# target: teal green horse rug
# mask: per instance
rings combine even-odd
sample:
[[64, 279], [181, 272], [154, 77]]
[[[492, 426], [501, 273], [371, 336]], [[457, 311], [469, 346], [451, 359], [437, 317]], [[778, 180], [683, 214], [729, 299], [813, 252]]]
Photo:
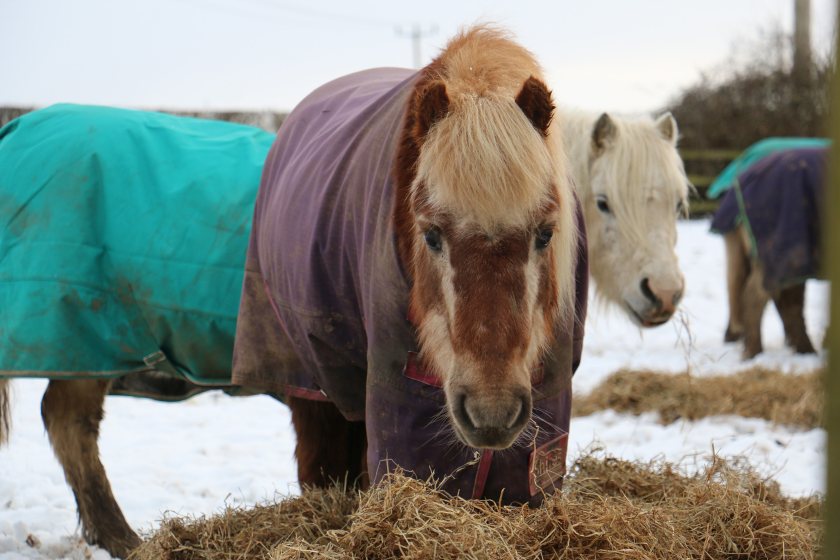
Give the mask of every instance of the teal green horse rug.
[[58, 104], [23, 116], [0, 129], [0, 377], [121, 377], [114, 391], [176, 400], [208, 387], [227, 385], [251, 219], [262, 167], [275, 136], [252, 127], [148, 112]]

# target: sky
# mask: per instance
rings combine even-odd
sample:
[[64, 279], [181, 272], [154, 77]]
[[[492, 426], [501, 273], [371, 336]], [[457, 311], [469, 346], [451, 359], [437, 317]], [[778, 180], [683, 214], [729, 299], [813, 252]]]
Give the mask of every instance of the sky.
[[[145, 0], [0, 0], [0, 105], [43, 106], [60, 101], [142, 108], [197, 109], [254, 109], [289, 110], [309, 92], [329, 80], [354, 71], [377, 66], [413, 67], [412, 29], [422, 32], [421, 63], [425, 65], [460, 28], [476, 22], [493, 22], [513, 32], [518, 41], [537, 55], [558, 103], [588, 110], [636, 113], [658, 110], [706, 71], [723, 66], [735, 48], [753, 46], [762, 33], [775, 28], [791, 31], [794, 0], [490, 0], [426, 0], [410, 2], [399, 0]], [[811, 0], [814, 50], [825, 52], [832, 41], [836, 0]]]

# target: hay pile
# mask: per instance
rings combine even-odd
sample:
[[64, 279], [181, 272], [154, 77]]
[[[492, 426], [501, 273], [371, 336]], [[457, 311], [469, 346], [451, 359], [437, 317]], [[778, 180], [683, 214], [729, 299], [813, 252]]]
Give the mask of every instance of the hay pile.
[[573, 415], [583, 416], [608, 408], [637, 415], [646, 412], [658, 412], [662, 423], [667, 424], [679, 419], [695, 420], [707, 416], [726, 414], [765, 419], [776, 423], [811, 429], [822, 426], [822, 413], [824, 394], [820, 379], [821, 372], [796, 375], [785, 374], [779, 371], [757, 367], [732, 375], [709, 377], [694, 377], [687, 373], [676, 374], [623, 370], [616, 372], [589, 394], [582, 397], [576, 395], [573, 404]]
[[172, 517], [164, 520], [160, 529], [130, 556], [131, 560], [150, 559], [188, 560], [233, 558], [250, 559], [270, 558], [270, 550], [283, 543], [297, 539], [314, 543], [328, 531], [344, 528], [348, 518], [358, 505], [358, 494], [338, 487], [325, 491], [311, 491], [300, 497], [289, 498], [275, 504], [259, 505], [246, 509], [229, 507], [216, 516], [195, 519]]
[[245, 510], [232, 508], [215, 517], [195, 520], [170, 519], [132, 555], [132, 560], [255, 559], [275, 560], [324, 558], [355, 559], [409, 558], [413, 559], [546, 558], [642, 560], [696, 558], [705, 560], [728, 559], [813, 559], [818, 555], [820, 502], [817, 498], [789, 499], [780, 494], [777, 485], [764, 481], [746, 466], [714, 459], [704, 471], [690, 476], [667, 462], [644, 464], [591, 455], [580, 458], [570, 470], [563, 493], [547, 499], [543, 508], [515, 508], [444, 496], [430, 484], [395, 473], [369, 491], [356, 495], [337, 488], [286, 499], [276, 504]]

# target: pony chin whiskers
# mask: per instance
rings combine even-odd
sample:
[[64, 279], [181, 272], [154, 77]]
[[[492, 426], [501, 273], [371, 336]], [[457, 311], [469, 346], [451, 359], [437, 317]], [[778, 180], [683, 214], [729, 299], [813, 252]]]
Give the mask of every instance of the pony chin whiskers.
[[501, 450], [495, 450], [495, 454], [501, 454], [514, 453], [522, 449], [532, 446], [536, 440], [541, 430], [541, 429], [533, 417], [532, 417], [519, 435], [509, 447]]
[[548, 420], [549, 416], [549, 411], [536, 408], [532, 409], [532, 420], [539, 420], [550, 426], [554, 425]]
[[[550, 439], [551, 437], [564, 431], [562, 428], [550, 420], [551, 415], [549, 411], [535, 407], [532, 411], [531, 421], [528, 428], [530, 429], [532, 423], [534, 428]], [[539, 420], [539, 425], [537, 424], [537, 420]]]
[[442, 441], [444, 452], [444, 456], [450, 457], [462, 453], [465, 449], [470, 450], [475, 450], [471, 447], [462, 442], [455, 432], [454, 428], [451, 428], [447, 437]]
[[447, 407], [442, 405], [438, 411], [438, 412], [431, 416], [428, 422], [423, 425], [424, 428], [427, 428], [438, 422], [442, 422], [446, 423], [447, 417], [448, 416]]
[[428, 438], [422, 442], [421, 448], [432, 444], [442, 448], [444, 457], [449, 457], [454, 456], [460, 453], [465, 449], [472, 449], [461, 440], [457, 434], [456, 430], [449, 418], [447, 408], [444, 404], [438, 412], [431, 417], [424, 427], [428, 427], [438, 423], [438, 429]]
[[438, 412], [432, 416], [429, 420], [423, 427], [426, 428], [438, 424], [437, 430], [420, 445], [424, 447], [435, 442], [443, 443], [447, 451], [457, 444], [463, 445], [458, 438], [454, 428], [448, 418], [448, 414], [446, 406], [442, 406]]

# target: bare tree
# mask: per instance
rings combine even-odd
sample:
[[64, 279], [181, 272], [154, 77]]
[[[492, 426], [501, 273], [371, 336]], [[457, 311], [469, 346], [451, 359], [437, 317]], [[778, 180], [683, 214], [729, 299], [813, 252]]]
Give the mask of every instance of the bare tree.
[[795, 78], [793, 38], [777, 29], [762, 35], [754, 45], [734, 51], [726, 63], [702, 75], [698, 83], [686, 89], [673, 99], [668, 106], [680, 123], [681, 147], [694, 149], [715, 148], [742, 149], [763, 138], [770, 136], [826, 136], [829, 102], [829, 85], [833, 64], [831, 57], [827, 54], [821, 57], [809, 55], [807, 78], [801, 81]]

